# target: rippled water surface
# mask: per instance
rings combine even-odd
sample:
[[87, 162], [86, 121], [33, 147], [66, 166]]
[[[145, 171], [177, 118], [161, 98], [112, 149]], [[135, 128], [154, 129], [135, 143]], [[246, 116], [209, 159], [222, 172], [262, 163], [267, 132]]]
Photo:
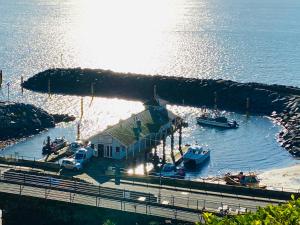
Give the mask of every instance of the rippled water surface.
[[[110, 69], [116, 71], [204, 78], [217, 78], [230, 79], [243, 82], [256, 82], [273, 83], [300, 86], [300, 2], [296, 0], [283, 1], [275, 0], [258, 1], [216, 0], [91, 0], [0, 0], [0, 67], [4, 72], [4, 84], [0, 94], [0, 100], [7, 100], [6, 82], [11, 82], [11, 99], [35, 104], [53, 113], [68, 113], [78, 116], [80, 109], [80, 97], [55, 95], [50, 98], [46, 95], [25, 91], [23, 96], [19, 87], [21, 75], [27, 78], [38, 72], [51, 67], [85, 67]], [[221, 131], [196, 125], [194, 117], [199, 113], [199, 109], [186, 107], [169, 106], [171, 110], [181, 115], [188, 120], [191, 126], [184, 131], [184, 139], [186, 143], [196, 142], [207, 145], [212, 149], [211, 160], [202, 170], [190, 176], [201, 176], [215, 174], [228, 169], [237, 170], [247, 168], [261, 170], [283, 166], [294, 163], [290, 156], [276, 143], [275, 136], [279, 129], [266, 118], [258, 117], [247, 118], [243, 115], [231, 114], [229, 116], [237, 119], [242, 125], [238, 130]], [[117, 99], [96, 98], [92, 101], [87, 96], [84, 100], [84, 115], [81, 134], [86, 137], [143, 109], [142, 103]], [[56, 136], [65, 136], [70, 140], [75, 139], [76, 121], [42, 133], [4, 150], [4, 154], [17, 154], [33, 157], [40, 157], [42, 142], [47, 135]]]

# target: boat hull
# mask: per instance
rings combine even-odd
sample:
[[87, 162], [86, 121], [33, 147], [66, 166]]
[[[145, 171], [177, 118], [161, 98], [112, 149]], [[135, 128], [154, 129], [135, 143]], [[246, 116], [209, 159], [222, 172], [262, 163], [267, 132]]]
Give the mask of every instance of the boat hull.
[[236, 128], [238, 128], [238, 126], [230, 123], [223, 123], [215, 121], [202, 119], [201, 118], [197, 118], [197, 123], [201, 125], [214, 126], [214, 127], [225, 128], [231, 129]]
[[204, 155], [200, 158], [195, 159], [189, 158], [184, 158], [183, 161], [185, 167], [188, 168], [192, 168], [197, 167], [204, 163], [205, 161], [209, 159], [210, 155], [209, 153]]

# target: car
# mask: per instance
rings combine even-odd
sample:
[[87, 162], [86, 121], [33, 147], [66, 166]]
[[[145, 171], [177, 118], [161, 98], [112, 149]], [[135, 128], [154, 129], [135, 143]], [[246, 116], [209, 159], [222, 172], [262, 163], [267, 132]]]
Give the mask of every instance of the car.
[[61, 166], [62, 168], [76, 171], [80, 171], [82, 168], [82, 164], [77, 162], [76, 161], [74, 158], [64, 158], [61, 163]]
[[71, 143], [68, 148], [67, 153], [68, 155], [72, 155], [76, 153], [77, 151], [78, 150], [84, 146], [82, 141], [75, 141]]

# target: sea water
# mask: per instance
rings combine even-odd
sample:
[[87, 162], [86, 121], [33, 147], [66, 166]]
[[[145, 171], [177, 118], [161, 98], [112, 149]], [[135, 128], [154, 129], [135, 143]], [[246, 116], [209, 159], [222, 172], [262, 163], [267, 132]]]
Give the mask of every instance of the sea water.
[[[0, 101], [8, 100], [6, 83], [10, 83], [10, 100], [34, 104], [52, 113], [68, 113], [80, 117], [80, 97], [69, 96], [40, 94], [25, 90], [23, 95], [20, 88], [21, 75], [26, 79], [43, 70], [55, 67], [66, 67], [101, 68], [115, 71], [201, 78], [229, 79], [241, 82], [259, 82], [271, 84], [275, 83], [300, 87], [300, 2], [296, 0], [282, 1], [278, 0], [252, 1], [226, 0], [110, 0], [64, 0], [0, 0], [0, 67], [3, 71], [4, 80], [0, 94]], [[195, 117], [200, 113], [200, 109], [190, 107], [168, 106], [170, 110], [180, 115], [189, 122], [189, 127], [183, 131], [183, 142], [203, 144], [211, 149], [211, 158], [203, 168], [188, 175], [195, 177], [219, 174], [231, 170], [263, 170], [282, 167], [295, 163], [293, 159], [275, 140], [280, 128], [265, 117], [249, 116], [227, 112], [227, 117], [236, 119], [240, 124], [240, 128], [235, 130], [221, 130], [196, 125]], [[87, 137], [100, 131], [122, 119], [126, 119], [132, 114], [143, 110], [143, 103], [118, 99], [96, 98], [84, 97], [84, 116], [82, 122], [82, 136]], [[48, 136], [64, 136], [71, 141], [75, 140], [77, 121], [67, 124], [60, 124], [55, 128], [24, 140], [2, 151], [2, 154], [40, 158], [43, 140]]]

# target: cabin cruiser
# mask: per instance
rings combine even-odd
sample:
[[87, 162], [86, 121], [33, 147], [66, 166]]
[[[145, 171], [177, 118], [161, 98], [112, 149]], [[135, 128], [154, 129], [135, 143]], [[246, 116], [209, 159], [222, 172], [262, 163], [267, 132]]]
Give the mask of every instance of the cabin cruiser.
[[183, 156], [184, 167], [195, 167], [200, 165], [210, 157], [210, 150], [204, 150], [202, 146], [189, 146], [187, 151]]
[[58, 150], [63, 148], [67, 146], [68, 144], [68, 143], [64, 137], [56, 138], [52, 141], [51, 140], [49, 136], [48, 136], [46, 140], [44, 141], [42, 151], [43, 154], [49, 154], [57, 152]]
[[178, 167], [171, 163], [167, 163], [163, 165], [160, 172], [155, 173], [154, 175], [159, 176], [173, 178], [183, 178], [185, 177], [185, 173], [184, 168]]
[[230, 120], [230, 122], [226, 117], [218, 115], [217, 113], [204, 113], [198, 117], [196, 117], [197, 123], [203, 125], [207, 125], [224, 128], [237, 128], [239, 127], [238, 123], [234, 120]]

